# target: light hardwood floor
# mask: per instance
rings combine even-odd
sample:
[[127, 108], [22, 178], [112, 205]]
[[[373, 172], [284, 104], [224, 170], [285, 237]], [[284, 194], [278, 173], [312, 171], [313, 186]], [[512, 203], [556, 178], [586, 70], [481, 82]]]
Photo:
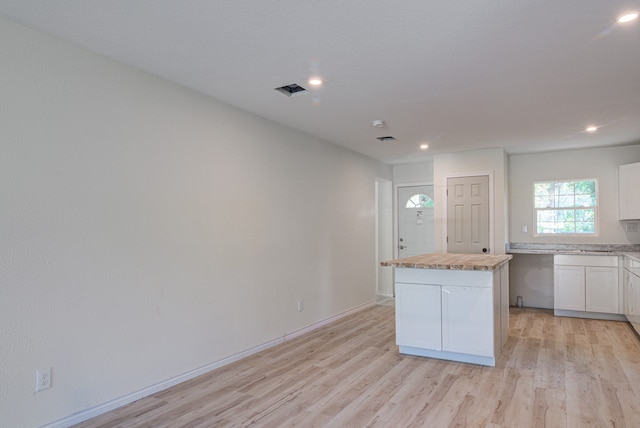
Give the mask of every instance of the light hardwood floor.
[[627, 323], [554, 317], [550, 311], [511, 308], [509, 339], [495, 368], [400, 355], [394, 339], [394, 307], [387, 305], [378, 305], [288, 342], [100, 416], [76, 426], [84, 427], [326, 427], [640, 427], [640, 341]]

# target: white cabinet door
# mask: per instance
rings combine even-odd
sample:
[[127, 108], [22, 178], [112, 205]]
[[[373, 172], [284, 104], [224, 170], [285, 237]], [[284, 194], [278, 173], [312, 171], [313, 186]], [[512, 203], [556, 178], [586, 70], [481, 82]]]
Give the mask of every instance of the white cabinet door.
[[629, 298], [630, 302], [629, 307], [629, 314], [628, 319], [635, 329], [640, 335], [640, 277], [634, 274], [630, 273], [629, 275], [630, 279], [629, 283], [630, 287], [630, 294]]
[[442, 338], [443, 350], [453, 352], [485, 356], [492, 356], [494, 352], [493, 297], [493, 289], [487, 288], [456, 286], [442, 286]]
[[619, 308], [619, 299], [618, 268], [610, 267], [600, 267], [586, 266], [586, 288], [585, 305], [586, 311], [605, 313], [620, 313]]
[[574, 266], [554, 265], [554, 309], [585, 311], [585, 267], [581, 266]]
[[624, 165], [619, 166], [619, 220], [635, 220], [640, 219], [640, 192], [637, 191], [640, 180], [640, 163]]
[[623, 313], [630, 322], [631, 309], [633, 302], [633, 297], [631, 285], [632, 281], [632, 274], [626, 269], [624, 269], [623, 274]]
[[398, 345], [436, 350], [441, 350], [442, 346], [441, 333], [441, 306], [440, 285], [435, 285], [400, 283], [396, 283], [396, 341]]

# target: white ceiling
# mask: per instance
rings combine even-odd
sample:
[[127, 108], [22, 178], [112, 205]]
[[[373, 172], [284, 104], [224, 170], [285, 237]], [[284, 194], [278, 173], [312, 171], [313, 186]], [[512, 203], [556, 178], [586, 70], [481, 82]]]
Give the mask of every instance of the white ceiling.
[[[629, 10], [640, 10], [640, 0], [340, 0], [182, 0], [120, 0], [102, 1], [58, 0], [0, 0], [0, 15], [191, 88], [248, 111], [388, 163], [418, 162], [433, 154], [498, 147], [516, 153], [640, 143], [640, 22], [624, 25], [616, 24], [616, 17]], [[309, 76], [320, 75], [326, 83], [310, 95], [288, 98], [273, 89], [294, 82], [306, 87]], [[602, 127], [596, 134], [588, 134], [583, 129], [591, 123]], [[393, 135], [397, 143], [380, 143], [376, 136]], [[373, 128], [372, 120], [385, 120], [385, 129]], [[425, 141], [431, 146], [425, 153], [417, 147]]]

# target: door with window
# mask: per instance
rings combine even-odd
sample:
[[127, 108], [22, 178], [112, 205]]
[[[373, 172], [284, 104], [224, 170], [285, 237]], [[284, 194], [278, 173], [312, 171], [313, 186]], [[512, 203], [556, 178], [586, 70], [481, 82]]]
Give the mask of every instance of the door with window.
[[434, 185], [424, 185], [422, 186], [407, 186], [398, 188], [398, 257], [401, 258], [434, 252]]
[[489, 176], [484, 175], [480, 176], [447, 178], [447, 253], [490, 253], [489, 242]]

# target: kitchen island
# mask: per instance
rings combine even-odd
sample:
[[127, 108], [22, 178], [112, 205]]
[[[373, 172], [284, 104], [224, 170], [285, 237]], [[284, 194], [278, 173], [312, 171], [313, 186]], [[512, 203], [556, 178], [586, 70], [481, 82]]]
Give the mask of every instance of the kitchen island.
[[508, 265], [511, 255], [454, 254], [444, 253], [432, 253], [423, 255], [383, 262], [382, 266], [393, 266], [395, 270], [396, 318], [396, 341], [399, 346], [400, 353], [427, 357], [494, 366], [508, 335], [509, 281]]

